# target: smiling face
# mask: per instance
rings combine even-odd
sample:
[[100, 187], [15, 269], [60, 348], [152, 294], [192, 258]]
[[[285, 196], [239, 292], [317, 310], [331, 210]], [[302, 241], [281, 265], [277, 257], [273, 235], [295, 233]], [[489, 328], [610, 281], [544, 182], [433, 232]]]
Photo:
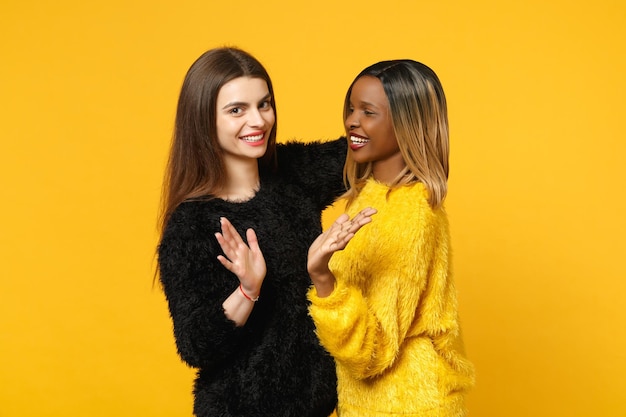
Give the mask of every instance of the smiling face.
[[378, 78], [370, 76], [363, 76], [353, 84], [349, 99], [349, 106], [345, 121], [345, 128], [350, 141], [351, 157], [358, 163], [372, 163], [372, 171], [375, 178], [380, 181], [387, 182], [396, 177], [405, 166], [398, 144], [394, 130], [388, 100], [381, 82]]
[[262, 157], [266, 151], [269, 137], [275, 122], [275, 111], [271, 104], [271, 98], [267, 84], [262, 78], [238, 77], [224, 84], [219, 91], [216, 102], [216, 110], [217, 114], [216, 121], [218, 141], [224, 152], [225, 159], [257, 159]]

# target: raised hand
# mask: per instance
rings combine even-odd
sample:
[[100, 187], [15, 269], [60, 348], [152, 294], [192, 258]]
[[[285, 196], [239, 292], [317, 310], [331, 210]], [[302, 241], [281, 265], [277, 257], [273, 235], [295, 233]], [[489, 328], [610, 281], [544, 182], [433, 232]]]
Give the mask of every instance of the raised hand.
[[258, 243], [257, 237], [253, 229], [246, 230], [247, 245], [243, 240], [237, 231], [225, 217], [220, 219], [222, 232], [215, 234], [225, 256], [221, 255], [217, 257], [221, 264], [239, 278], [243, 290], [250, 298], [255, 298], [259, 296], [261, 286], [266, 274], [266, 264]]
[[322, 233], [312, 244], [309, 249], [308, 254], [307, 268], [313, 283], [317, 290], [318, 296], [323, 297], [328, 295], [333, 291], [334, 287], [335, 278], [328, 267], [328, 263], [334, 252], [344, 249], [348, 243], [361, 228], [372, 221], [372, 217], [377, 211], [372, 208], [365, 208], [350, 220], [348, 215], [344, 213], [336, 219], [329, 229]]

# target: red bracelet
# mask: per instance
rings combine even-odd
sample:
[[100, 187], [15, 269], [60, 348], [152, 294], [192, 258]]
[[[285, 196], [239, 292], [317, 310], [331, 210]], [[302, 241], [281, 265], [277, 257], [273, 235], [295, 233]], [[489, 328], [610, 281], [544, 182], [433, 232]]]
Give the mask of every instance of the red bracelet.
[[243, 296], [247, 299], [253, 302], [257, 302], [259, 300], [259, 296], [252, 298], [245, 293], [242, 287], [242, 286], [241, 282], [239, 288]]

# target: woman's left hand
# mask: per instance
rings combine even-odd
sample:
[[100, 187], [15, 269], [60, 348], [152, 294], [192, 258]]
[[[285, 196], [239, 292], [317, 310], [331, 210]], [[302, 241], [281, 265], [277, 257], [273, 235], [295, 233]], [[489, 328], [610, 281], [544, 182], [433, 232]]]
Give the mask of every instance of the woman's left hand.
[[247, 245], [227, 218], [221, 218], [221, 223], [222, 233], [216, 233], [215, 235], [223, 251], [225, 256], [219, 255], [218, 259], [224, 267], [236, 275], [239, 279], [242, 287], [246, 294], [254, 298], [258, 296], [260, 292], [261, 286], [266, 274], [266, 264], [258, 243], [257, 237], [253, 229], [246, 230]]

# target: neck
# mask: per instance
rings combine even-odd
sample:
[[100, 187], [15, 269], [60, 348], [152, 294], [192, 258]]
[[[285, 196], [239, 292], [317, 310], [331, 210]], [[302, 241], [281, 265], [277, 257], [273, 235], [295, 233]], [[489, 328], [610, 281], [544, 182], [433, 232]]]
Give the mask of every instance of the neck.
[[230, 201], [245, 201], [251, 199], [255, 195], [259, 188], [260, 184], [260, 178], [257, 159], [247, 159], [245, 160], [228, 160], [226, 165], [228, 178], [227, 183], [223, 190], [218, 197]]
[[374, 162], [372, 166], [372, 175], [376, 181], [389, 185], [393, 183], [406, 167], [404, 160], [399, 152], [398, 153], [387, 159]]

